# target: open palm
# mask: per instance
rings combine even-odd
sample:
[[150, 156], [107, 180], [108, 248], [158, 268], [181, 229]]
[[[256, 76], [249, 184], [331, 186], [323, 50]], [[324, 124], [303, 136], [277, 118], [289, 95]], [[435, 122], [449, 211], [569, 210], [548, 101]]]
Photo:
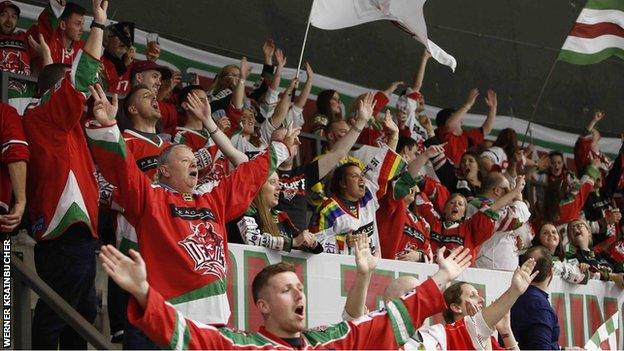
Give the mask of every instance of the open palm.
[[104, 269], [109, 276], [123, 289], [134, 295], [139, 294], [146, 294], [148, 289], [148, 284], [146, 278], [146, 269], [144, 261], [139, 253], [131, 249], [129, 252], [130, 257], [125, 255], [111, 245], [103, 245], [101, 248], [100, 258]]
[[529, 258], [524, 264], [516, 269], [512, 277], [511, 288], [515, 290], [520, 295], [525, 292], [539, 271], [532, 272], [535, 267], [536, 263], [534, 258]]
[[439, 266], [439, 270], [445, 272], [449, 280], [457, 278], [464, 270], [470, 266], [471, 260], [470, 250], [467, 247], [465, 250], [463, 246], [459, 246], [449, 252], [451, 253], [446, 257], [444, 257], [444, 252], [447, 248], [443, 247], [437, 252], [437, 262]]

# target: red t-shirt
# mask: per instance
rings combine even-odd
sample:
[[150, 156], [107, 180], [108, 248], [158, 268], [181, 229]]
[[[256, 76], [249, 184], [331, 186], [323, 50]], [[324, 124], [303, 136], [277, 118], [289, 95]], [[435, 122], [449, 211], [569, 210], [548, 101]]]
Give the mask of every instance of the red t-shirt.
[[482, 128], [477, 128], [469, 130], [463, 130], [460, 135], [456, 135], [448, 130], [446, 126], [439, 126], [436, 131], [436, 133], [442, 142], [447, 142], [445, 149], [445, 155], [455, 164], [459, 164], [461, 157], [470, 147], [481, 144], [484, 140], [484, 136]]

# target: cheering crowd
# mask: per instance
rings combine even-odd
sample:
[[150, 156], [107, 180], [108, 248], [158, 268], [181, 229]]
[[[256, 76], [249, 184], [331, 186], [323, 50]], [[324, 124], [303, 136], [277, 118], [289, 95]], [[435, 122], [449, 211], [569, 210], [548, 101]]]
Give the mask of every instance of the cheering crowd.
[[[294, 77], [284, 89], [280, 88], [287, 57], [272, 39], [262, 43], [263, 65], [258, 82], [247, 82], [252, 67], [243, 56], [239, 65], [225, 65], [209, 85], [158, 64], [161, 48], [155, 42], [147, 46], [146, 60], [139, 60], [134, 45], [134, 23], [123, 22], [107, 25], [107, 0], [93, 0], [93, 19], [87, 41], [81, 41], [86, 9], [65, 0], [52, 0], [27, 32], [15, 30], [21, 9], [10, 1], [0, 2], [0, 70], [37, 77], [36, 93], [22, 112], [4, 103], [0, 104], [0, 231], [14, 236], [22, 228], [36, 240], [35, 263], [38, 275], [89, 321], [95, 320], [97, 303], [94, 283], [97, 251], [109, 279], [107, 296], [112, 339], [129, 349], [176, 348], [392, 348], [407, 345], [447, 349], [556, 348], [560, 329], [555, 316], [545, 306], [531, 316], [513, 303], [536, 307], [530, 296], [539, 299], [554, 274], [573, 284], [585, 284], [591, 279], [611, 281], [624, 290], [624, 244], [621, 227], [622, 151], [612, 160], [600, 151], [597, 124], [606, 117], [598, 110], [574, 145], [574, 163], [568, 163], [560, 150], [539, 156], [531, 145], [522, 146], [514, 129], [503, 129], [492, 135], [497, 109], [497, 93], [488, 89], [484, 98], [489, 111], [480, 128], [464, 129], [462, 121], [481, 94], [471, 89], [462, 107], [441, 109], [434, 117], [426, 114], [421, 88], [430, 54], [425, 50], [410, 85], [396, 80], [384, 90], [360, 95], [346, 109], [336, 89], [317, 93], [316, 112], [305, 109], [315, 79], [312, 65], [305, 63], [305, 84]], [[305, 331], [305, 293], [291, 265], [269, 265], [255, 278], [252, 288], [255, 303], [266, 322], [259, 334], [240, 333], [225, 327], [231, 314], [226, 294], [228, 243], [259, 246], [278, 251], [355, 255], [359, 275], [349, 294], [343, 315], [346, 321], [320, 330]], [[438, 264], [439, 272], [423, 283], [404, 276], [387, 287], [385, 311], [368, 313], [363, 302], [377, 258]], [[40, 299], [33, 315], [33, 349], [86, 349], [86, 342]], [[488, 307], [472, 285], [460, 282], [447, 287], [467, 266], [514, 272], [509, 290]], [[298, 140], [302, 131], [324, 139], [324, 151], [317, 155]], [[443, 311], [447, 324], [420, 328], [426, 317]], [[548, 330], [534, 327], [545, 323], [539, 317], [549, 318]], [[394, 93], [399, 96], [396, 106], [388, 106]], [[500, 338], [489, 338], [496, 329]]]

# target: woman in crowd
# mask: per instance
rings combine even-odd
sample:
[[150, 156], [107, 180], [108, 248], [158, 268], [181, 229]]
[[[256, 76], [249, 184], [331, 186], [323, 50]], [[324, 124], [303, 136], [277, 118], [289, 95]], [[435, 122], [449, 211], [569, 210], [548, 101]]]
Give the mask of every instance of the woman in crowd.
[[553, 266], [555, 271], [555, 275], [559, 276], [563, 279], [571, 283], [579, 284], [586, 284], [589, 277], [588, 270], [589, 266], [585, 263], [570, 262], [565, 257], [565, 251], [561, 235], [555, 226], [551, 223], [545, 223], [540, 229], [539, 234], [535, 236], [532, 242], [533, 246], [543, 246], [551, 252], [553, 260]]
[[450, 250], [461, 245], [471, 250], [473, 265], [481, 245], [495, 233], [495, 223], [498, 218], [498, 211], [512, 202], [522, 191], [524, 187], [524, 181], [517, 183], [513, 190], [502, 196], [491, 205], [482, 208], [468, 219], [465, 219], [467, 202], [464, 196], [456, 193], [451, 195], [445, 206], [443, 216], [437, 213], [425, 194], [420, 194], [417, 198], [419, 212], [431, 226], [431, 245], [434, 252], [443, 246]]
[[458, 193], [462, 195], [467, 199], [470, 200], [477, 195], [481, 187], [481, 174], [479, 171], [478, 155], [471, 151], [466, 151], [461, 157], [459, 167], [456, 169], [455, 167], [446, 156], [442, 155], [432, 159], [435, 171], [442, 184], [452, 193]]
[[317, 97], [316, 104], [317, 109], [316, 114], [312, 117], [313, 121], [313, 125], [312, 129], [314, 133], [320, 136], [325, 136], [324, 133], [326, 128], [331, 121], [343, 119], [343, 105], [340, 99], [340, 94], [335, 90], [332, 89], [328, 90], [324, 90], [319, 93]]
[[228, 239], [229, 243], [244, 243], [249, 245], [260, 246], [275, 250], [290, 252], [293, 248], [315, 253], [321, 253], [323, 248], [307, 230], [301, 231], [293, 225], [287, 213], [277, 210], [281, 188], [278, 175], [275, 171], [269, 177], [253, 201], [251, 206], [241, 219], [237, 221], [237, 230], [231, 230]]
[[624, 284], [623, 273], [616, 271], [614, 262], [609, 258], [601, 254], [594, 253], [591, 248], [592, 244], [591, 231], [587, 222], [581, 219], [577, 219], [568, 224], [567, 233], [571, 247], [575, 251], [568, 254], [569, 262], [587, 263], [587, 271], [591, 279], [599, 279], [605, 281], [614, 281], [619, 288], [624, 289]]

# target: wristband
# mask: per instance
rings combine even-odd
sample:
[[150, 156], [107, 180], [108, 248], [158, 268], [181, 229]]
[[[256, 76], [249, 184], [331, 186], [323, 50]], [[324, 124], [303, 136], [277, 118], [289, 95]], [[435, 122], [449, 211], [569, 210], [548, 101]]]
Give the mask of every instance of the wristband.
[[209, 132], [209, 136], [212, 136], [217, 133], [220, 129], [218, 127], [213, 131], [207, 131]]
[[98, 28], [104, 30], [106, 29], [106, 26], [103, 24], [98, 23], [94, 21], [91, 22], [90, 28], [95, 28], [93, 27]]
[[358, 132], [359, 133], [361, 133], [363, 130], [354, 125], [353, 124], [352, 129]]

